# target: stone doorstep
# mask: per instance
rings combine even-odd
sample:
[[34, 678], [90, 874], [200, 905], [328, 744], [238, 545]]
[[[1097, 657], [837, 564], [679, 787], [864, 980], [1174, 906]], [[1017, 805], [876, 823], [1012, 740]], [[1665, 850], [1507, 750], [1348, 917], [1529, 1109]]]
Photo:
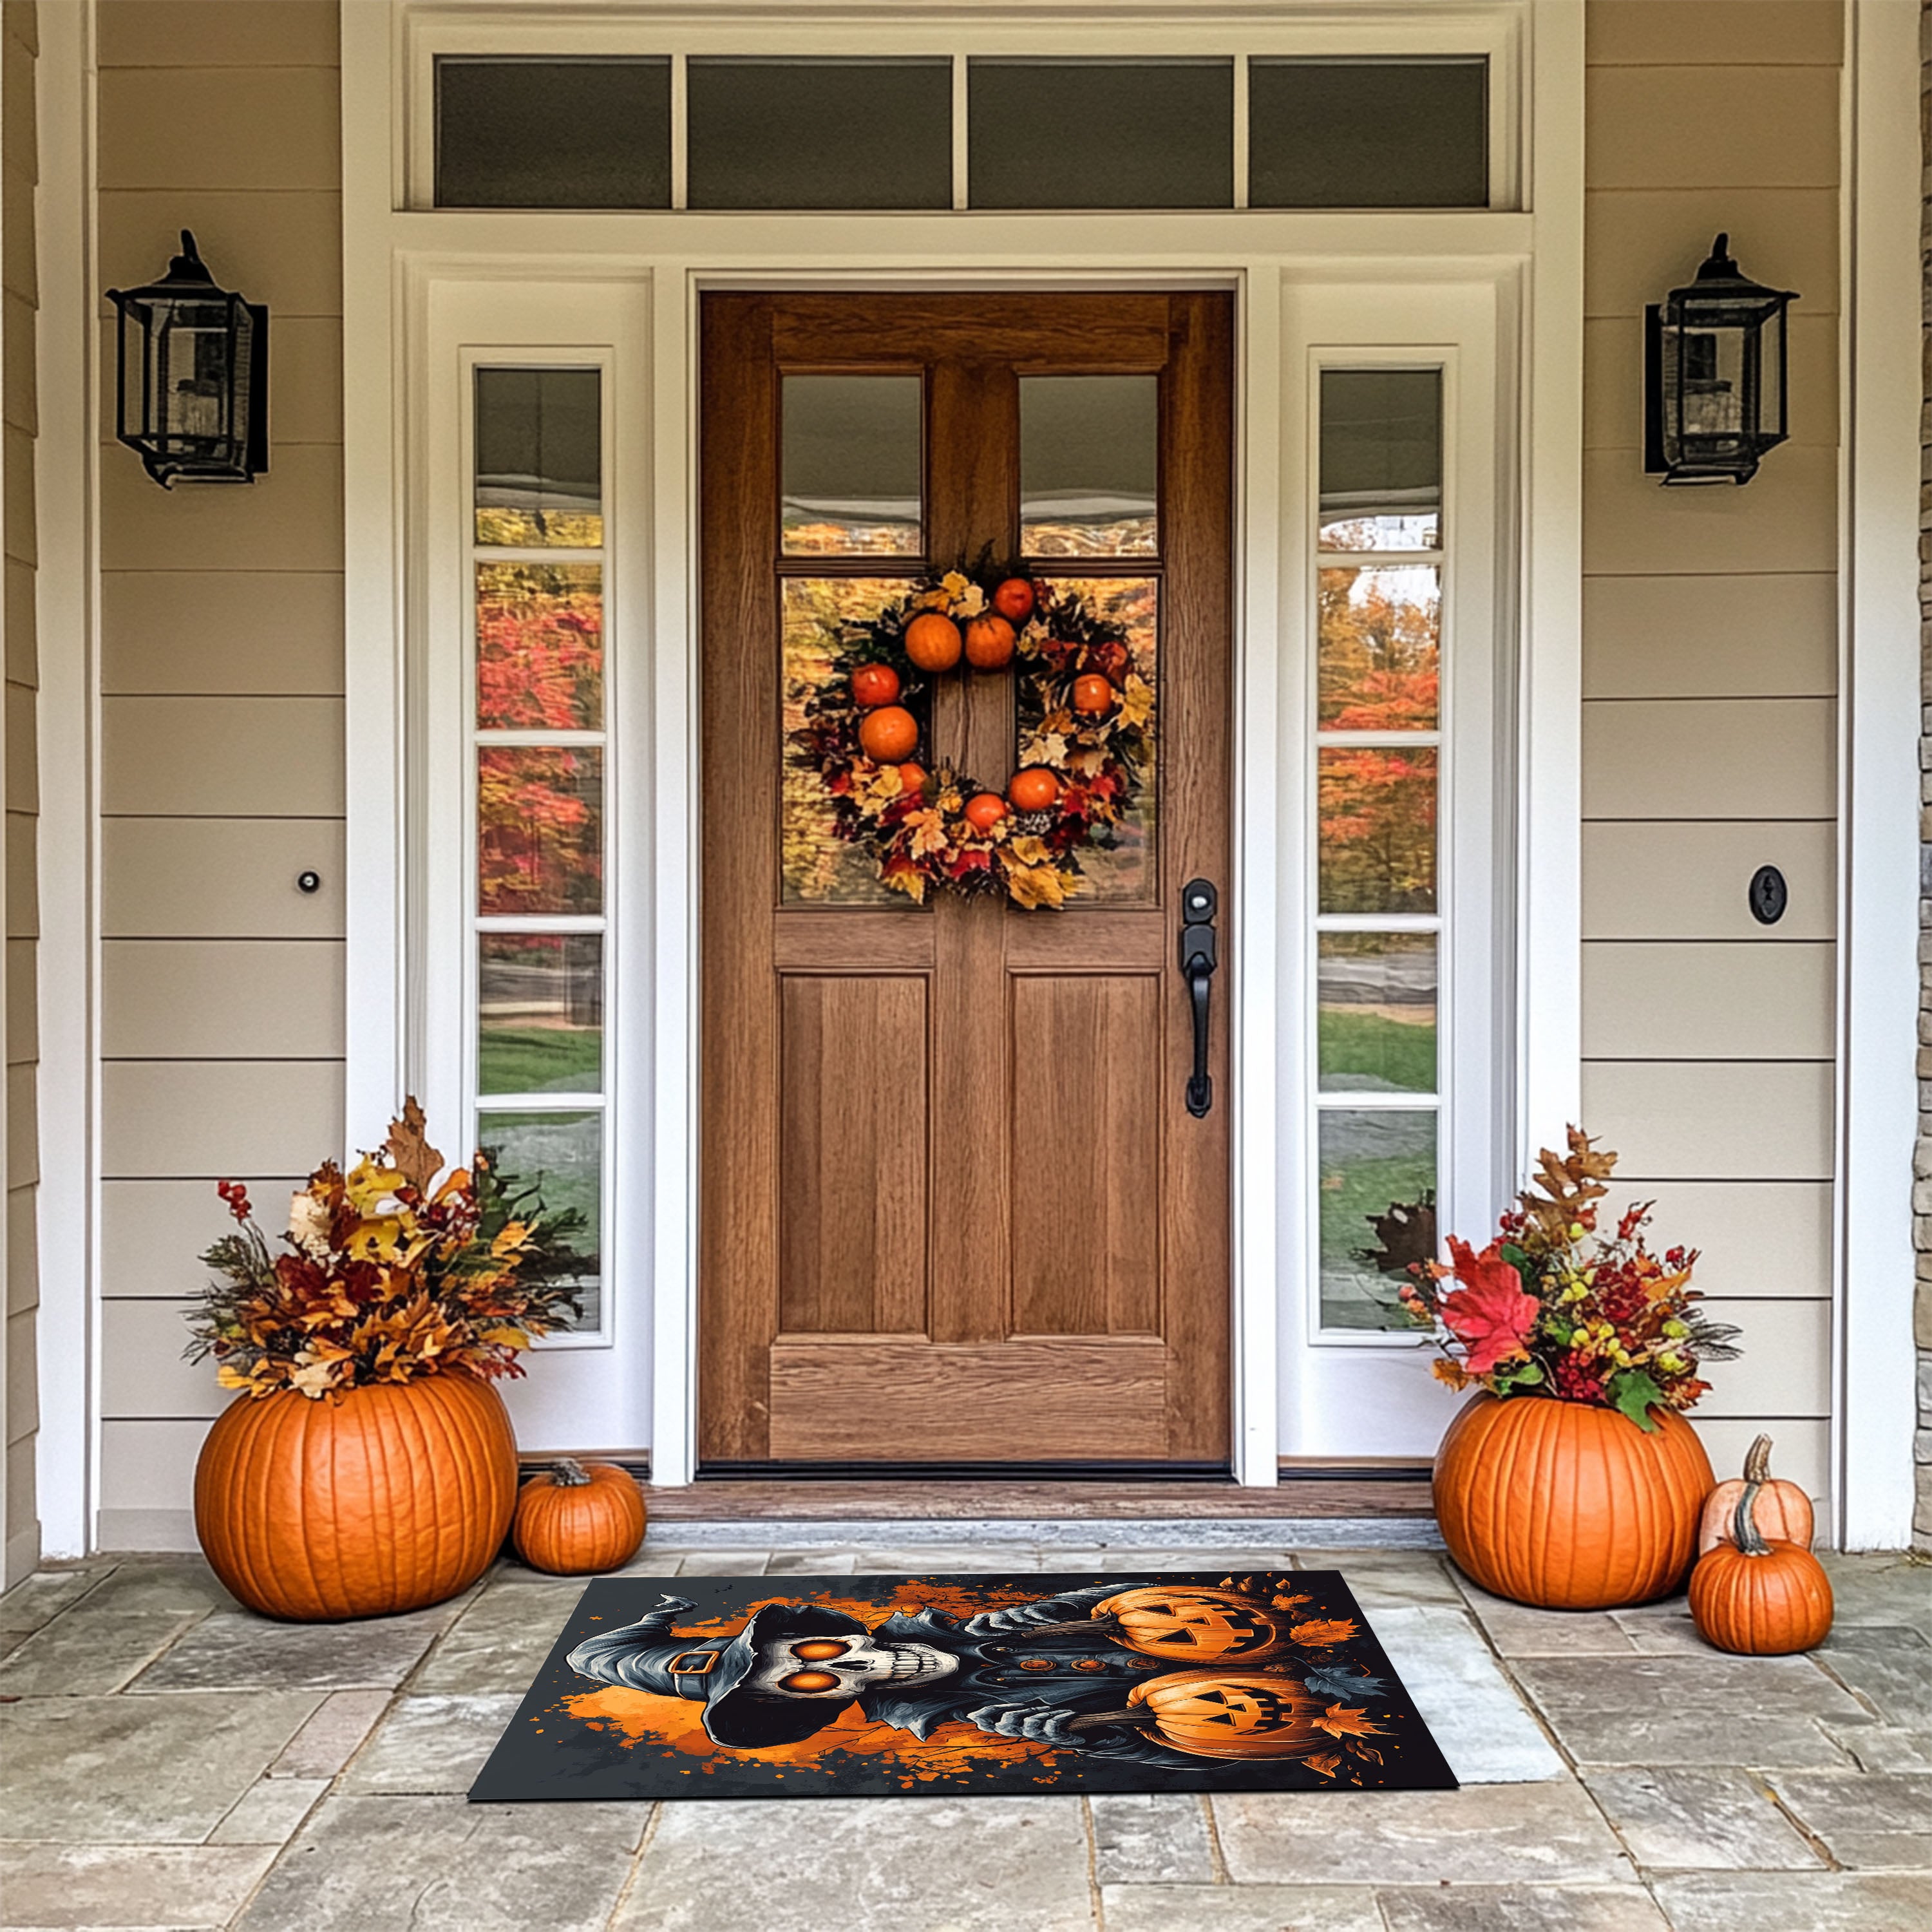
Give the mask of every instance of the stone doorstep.
[[1432, 1517], [1282, 1516], [1087, 1518], [901, 1519], [735, 1521], [676, 1520], [648, 1534], [644, 1555], [656, 1547], [696, 1550], [762, 1549], [792, 1552], [814, 1550], [914, 1548], [927, 1545], [991, 1550], [1016, 1545], [1088, 1550], [1114, 1548], [1201, 1550], [1273, 1549], [1441, 1550], [1444, 1546]]

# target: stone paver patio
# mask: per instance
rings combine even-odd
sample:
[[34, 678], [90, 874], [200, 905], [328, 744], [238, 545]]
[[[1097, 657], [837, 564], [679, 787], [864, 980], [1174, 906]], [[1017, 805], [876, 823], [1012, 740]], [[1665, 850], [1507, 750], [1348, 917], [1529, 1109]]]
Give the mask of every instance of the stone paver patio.
[[788, 1551], [684, 1546], [654, 1534], [629, 1574], [786, 1574], [986, 1568], [1126, 1571], [1282, 1562], [1343, 1570], [1461, 1777], [1460, 1792], [467, 1806], [461, 1796], [544, 1657], [580, 1588], [503, 1564], [460, 1601], [412, 1616], [334, 1628], [278, 1625], [241, 1610], [196, 1559], [122, 1557], [41, 1572], [0, 1600], [0, 1924], [8, 1928], [238, 1928], [240, 1932], [1922, 1932], [1932, 1921], [1932, 1570], [1900, 1557], [1828, 1558], [1840, 1606], [1833, 1636], [1809, 1658], [1729, 1659], [1697, 1641], [1681, 1601], [1603, 1616], [1540, 1613], [1483, 1596], [1428, 1550], [1088, 1550], [1037, 1546]]

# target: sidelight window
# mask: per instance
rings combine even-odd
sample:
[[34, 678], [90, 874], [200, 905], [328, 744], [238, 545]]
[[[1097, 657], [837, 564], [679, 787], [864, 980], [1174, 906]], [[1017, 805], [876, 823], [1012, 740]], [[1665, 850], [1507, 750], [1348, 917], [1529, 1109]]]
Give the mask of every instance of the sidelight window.
[[1396, 1298], [1408, 1262], [1435, 1257], [1445, 1080], [1439, 1038], [1444, 927], [1443, 597], [1446, 562], [1441, 369], [1378, 368], [1322, 369], [1313, 540], [1316, 1152], [1318, 1181], [1319, 1328], [1340, 1330], [1408, 1330]]
[[608, 530], [603, 476], [603, 376], [597, 367], [478, 367], [472, 386], [473, 483], [468, 525], [473, 848], [471, 896], [474, 1139], [513, 1188], [536, 1190], [548, 1208], [576, 1213], [580, 1334], [603, 1328], [607, 1073], [604, 1016], [610, 942], [607, 782]]

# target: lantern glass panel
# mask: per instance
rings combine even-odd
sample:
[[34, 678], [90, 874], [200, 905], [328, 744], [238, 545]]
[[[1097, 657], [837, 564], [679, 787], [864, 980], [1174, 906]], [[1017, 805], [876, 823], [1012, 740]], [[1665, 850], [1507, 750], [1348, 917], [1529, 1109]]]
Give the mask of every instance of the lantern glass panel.
[[220, 441], [230, 432], [227, 419], [232, 344], [231, 318], [226, 303], [197, 300], [168, 304], [161, 312], [159, 326], [152, 338], [158, 362], [154, 387], [161, 401], [163, 432], [170, 442], [190, 449]]

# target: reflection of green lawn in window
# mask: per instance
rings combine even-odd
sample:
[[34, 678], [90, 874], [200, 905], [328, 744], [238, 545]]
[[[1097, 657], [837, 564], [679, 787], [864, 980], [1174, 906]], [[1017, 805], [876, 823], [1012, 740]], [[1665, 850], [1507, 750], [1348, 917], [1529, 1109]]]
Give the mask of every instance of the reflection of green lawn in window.
[[532, 1181], [538, 1183], [544, 1208], [553, 1214], [574, 1210], [583, 1216], [582, 1226], [570, 1238], [571, 1244], [592, 1264], [582, 1286], [583, 1318], [575, 1326], [594, 1328], [601, 1287], [602, 1118], [597, 1112], [485, 1112], [478, 1116], [478, 1138], [513, 1191]]
[[595, 1093], [601, 1089], [602, 1028], [509, 1028], [486, 1026], [482, 1030], [479, 1042], [479, 1088], [483, 1094]]
[[1393, 1204], [1414, 1204], [1436, 1184], [1432, 1156], [1423, 1154], [1322, 1161], [1319, 1193], [1322, 1267], [1322, 1324], [1326, 1328], [1407, 1330], [1412, 1325], [1396, 1302], [1402, 1278], [1379, 1274], [1358, 1252], [1378, 1246], [1370, 1218], [1385, 1214]]
[[1432, 1018], [1424, 1021], [1392, 1020], [1380, 1014], [1343, 1006], [1324, 1005], [1318, 1012], [1319, 1070], [1328, 1084], [1340, 1088], [1358, 1084], [1420, 1092], [1433, 1091], [1436, 1077], [1436, 1026]]

